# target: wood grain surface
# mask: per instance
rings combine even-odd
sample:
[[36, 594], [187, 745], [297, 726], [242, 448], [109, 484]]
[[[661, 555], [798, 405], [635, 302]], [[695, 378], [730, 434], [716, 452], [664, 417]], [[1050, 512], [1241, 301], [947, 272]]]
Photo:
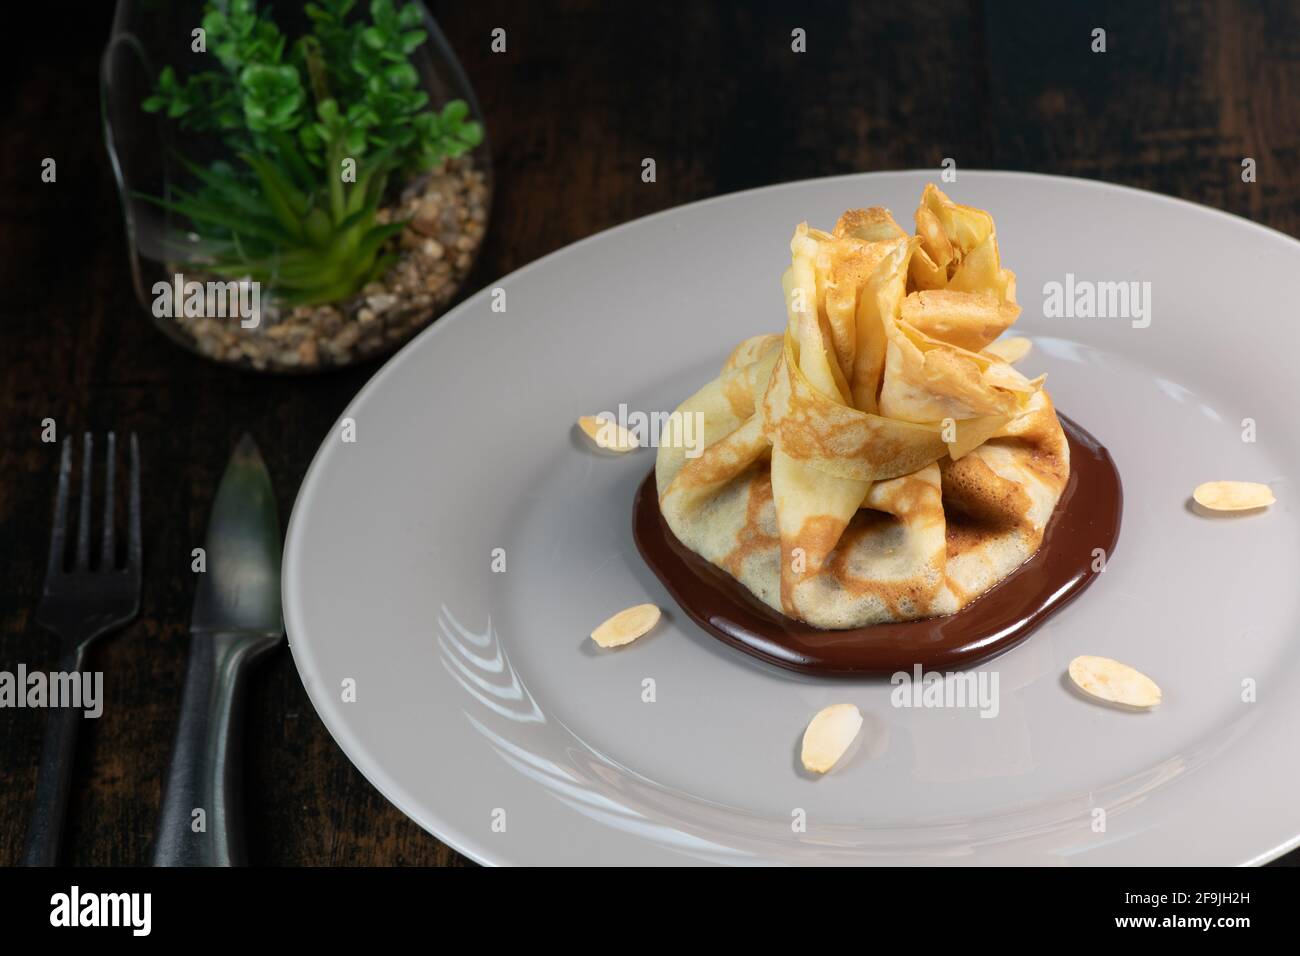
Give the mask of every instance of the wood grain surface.
[[[648, 213], [740, 189], [847, 172], [936, 166], [947, 156], [963, 167], [1026, 170], [1107, 180], [1194, 200], [1296, 235], [1300, 224], [1300, 7], [1289, 2], [807, 4], [803, 3], [475, 3], [430, 4], [480, 96], [494, 153], [496, 192], [488, 239], [466, 293], [566, 244]], [[129, 865], [146, 863], [176, 716], [193, 588], [189, 551], [201, 541], [216, 482], [239, 433], [251, 430], [268, 460], [285, 518], [322, 435], [379, 363], [314, 377], [275, 378], [242, 373], [195, 358], [157, 332], [131, 292], [120, 212], [100, 132], [97, 60], [108, 32], [112, 5], [48, 6], [45, 35], [31, 27], [3, 65], [0, 237], [0, 670], [53, 668], [57, 643], [32, 623], [44, 571], [57, 449], [40, 441], [40, 421], [55, 417], [62, 432], [137, 430], [144, 457], [146, 575], [141, 617], [92, 651], [90, 665], [105, 672], [104, 716], [82, 726], [65, 858], [70, 864]], [[250, 689], [246, 786], [253, 862], [278, 865], [462, 865], [467, 862], [396, 811], [352, 766], [322, 727], [283, 648], [259, 669]], [[41, 710], [0, 711], [0, 865], [19, 859], [44, 722]], [[59, 162], [57, 184], [40, 182], [40, 162], [49, 155]], [[1108, 52], [1090, 53], [1092, 28], [1107, 29]], [[489, 52], [490, 31], [507, 30], [507, 53]], [[791, 53], [791, 29], [807, 30], [807, 53]], [[643, 157], [657, 159], [657, 183], [640, 181]], [[1257, 159], [1258, 182], [1242, 183], [1242, 158]]]

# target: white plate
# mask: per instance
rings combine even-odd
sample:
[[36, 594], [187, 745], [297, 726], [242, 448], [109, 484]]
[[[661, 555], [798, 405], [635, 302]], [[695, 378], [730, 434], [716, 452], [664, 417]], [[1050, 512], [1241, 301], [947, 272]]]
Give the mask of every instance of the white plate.
[[[572, 425], [582, 413], [669, 410], [710, 377], [738, 340], [785, 324], [779, 282], [796, 222], [828, 226], [849, 206], [888, 205], [906, 225], [929, 172], [827, 178], [733, 195], [651, 216], [576, 244], [512, 274], [453, 310], [394, 357], [348, 406], [356, 442], [343, 442], [341, 422], [323, 442], [294, 507], [285, 555], [284, 606], [294, 659], [319, 714], [351, 760], [393, 803], [445, 842], [482, 863], [797, 863], [1236, 864], [1262, 861], [1296, 845], [1300, 828], [1300, 536], [1294, 502], [1300, 442], [1295, 374], [1300, 243], [1240, 219], [1158, 195], [1084, 181], [1019, 174], [961, 172], [949, 195], [995, 214], [1005, 264], [1017, 272], [1023, 314], [1016, 328], [1036, 345], [1023, 370], [1047, 373], [1056, 404], [1108, 446], [1124, 477], [1126, 510], [1118, 550], [1095, 585], [1020, 646], [980, 668], [999, 677], [1000, 712], [892, 708], [887, 681], [811, 679], [768, 667], [722, 645], [687, 621], [640, 559], [629, 534], [632, 494], [653, 463], [652, 449], [620, 457], [596, 454]], [[1165, 702], [1152, 713], [1117, 712], [1071, 693], [1065, 667], [1079, 653], [1115, 657], [1154, 677]], [[1129, 318], [1044, 318], [1044, 284], [1075, 280], [1151, 283], [1151, 325], [1138, 329]], [[797, 746], [806, 722], [821, 706], [854, 701], [866, 715], [862, 741], [848, 762], [818, 781], [798, 770]], [[1215, 519], [1193, 513], [1188, 496], [1199, 482], [1225, 477], [1271, 483], [1279, 500], [1266, 514]], [[598, 652], [586, 635], [610, 613], [647, 600], [666, 609], [657, 631], [619, 651]], [[506, 290], [506, 312], [491, 310], [493, 288]], [[1244, 418], [1255, 419], [1258, 441], [1242, 441]], [[494, 548], [505, 549], [506, 573], [492, 571]], [[1254, 681], [1256, 702], [1242, 701], [1245, 681]]]

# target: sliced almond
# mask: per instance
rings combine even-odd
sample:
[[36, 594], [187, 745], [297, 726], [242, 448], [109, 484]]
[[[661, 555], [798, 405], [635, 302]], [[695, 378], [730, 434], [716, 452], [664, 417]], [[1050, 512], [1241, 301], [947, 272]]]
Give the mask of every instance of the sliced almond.
[[984, 352], [1009, 363], [1014, 363], [1025, 357], [1032, 350], [1032, 342], [1026, 337], [1010, 337], [994, 341], [985, 347]]
[[594, 416], [584, 416], [578, 419], [578, 425], [599, 448], [623, 453], [638, 448], [640, 444], [635, 435], [615, 421]]
[[628, 608], [612, 616], [595, 629], [590, 636], [599, 646], [607, 648], [625, 645], [635, 640], [650, 631], [660, 619], [661, 613], [657, 606], [647, 603]]
[[1069, 664], [1069, 674], [1074, 683], [1083, 691], [1096, 698], [1133, 707], [1152, 707], [1160, 703], [1162, 698], [1160, 688], [1148, 677], [1129, 666], [1108, 658], [1092, 656], [1078, 656]]
[[1276, 499], [1268, 485], [1258, 483], [1238, 481], [1214, 481], [1201, 484], [1193, 492], [1193, 499], [1204, 508], [1217, 511], [1241, 511], [1265, 507], [1274, 503]]
[[810, 722], [803, 736], [801, 758], [804, 768], [811, 772], [826, 773], [838, 762], [857, 736], [863, 723], [861, 713], [855, 705], [844, 703], [829, 706], [818, 712]]

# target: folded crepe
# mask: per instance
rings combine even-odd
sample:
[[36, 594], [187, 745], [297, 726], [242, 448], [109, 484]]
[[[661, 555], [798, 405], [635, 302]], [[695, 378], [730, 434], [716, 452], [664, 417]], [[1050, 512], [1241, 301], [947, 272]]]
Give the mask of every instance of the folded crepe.
[[[824, 628], [848, 628], [952, 614], [1002, 580], [1036, 551], [1068, 477], [1070, 453], [1042, 377], [1031, 380], [986, 349], [1017, 317], [1014, 274], [1001, 267], [993, 219], [987, 212], [954, 203], [933, 185], [926, 186], [916, 213], [916, 235], [909, 236], [882, 207], [847, 211], [829, 233], [800, 224], [791, 242], [792, 261], [783, 278], [788, 320], [784, 333], [755, 336], [739, 344], [714, 379], [680, 405], [661, 437], [655, 475], [662, 514], [679, 541], [738, 580], [763, 602], [790, 617]], [[688, 458], [683, 424], [690, 414], [702, 428], [704, 451]]]

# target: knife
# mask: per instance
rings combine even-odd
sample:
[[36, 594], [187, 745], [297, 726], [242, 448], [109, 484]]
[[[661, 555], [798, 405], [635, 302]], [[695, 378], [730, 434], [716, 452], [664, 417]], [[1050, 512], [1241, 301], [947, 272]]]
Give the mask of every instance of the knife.
[[205, 545], [206, 570], [200, 575], [191, 622], [191, 645], [175, 742], [164, 788], [153, 858], [154, 866], [232, 866], [246, 863], [240, 788], [243, 678], [252, 663], [276, 646], [284, 635], [280, 591], [281, 543], [279, 519], [269, 474], [253, 439], [246, 433], [233, 453], [219, 487], [209, 523]]

